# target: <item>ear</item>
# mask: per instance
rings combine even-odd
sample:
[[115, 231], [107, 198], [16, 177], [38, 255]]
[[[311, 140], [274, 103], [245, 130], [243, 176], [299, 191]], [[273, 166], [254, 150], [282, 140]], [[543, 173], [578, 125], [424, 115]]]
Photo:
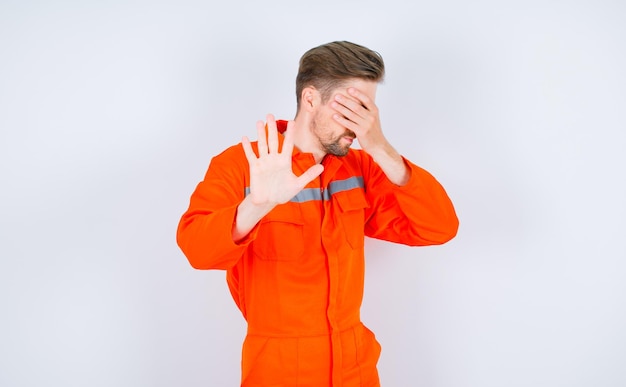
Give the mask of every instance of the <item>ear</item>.
[[321, 103], [321, 96], [318, 90], [312, 86], [308, 86], [302, 90], [301, 101], [301, 108], [307, 111], [310, 112], [316, 109]]

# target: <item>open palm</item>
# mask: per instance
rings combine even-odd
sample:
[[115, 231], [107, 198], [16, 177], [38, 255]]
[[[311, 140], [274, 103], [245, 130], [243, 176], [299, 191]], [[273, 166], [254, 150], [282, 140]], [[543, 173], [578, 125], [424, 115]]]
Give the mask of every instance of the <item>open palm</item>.
[[242, 142], [245, 154], [249, 164], [250, 172], [250, 199], [256, 205], [276, 205], [286, 203], [298, 193], [311, 181], [320, 175], [323, 171], [323, 166], [319, 164], [313, 166], [300, 176], [296, 176], [292, 171], [293, 133], [291, 129], [293, 122], [289, 121], [281, 149], [279, 149], [278, 133], [274, 116], [267, 114], [267, 137], [264, 122], [257, 121], [258, 147], [258, 157], [254, 152], [248, 138], [244, 137]]

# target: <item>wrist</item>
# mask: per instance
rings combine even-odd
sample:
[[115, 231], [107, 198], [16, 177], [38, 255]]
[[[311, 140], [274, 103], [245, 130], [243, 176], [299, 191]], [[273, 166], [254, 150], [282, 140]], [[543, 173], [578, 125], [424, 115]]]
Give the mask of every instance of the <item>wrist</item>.
[[244, 199], [240, 204], [239, 208], [249, 215], [253, 218], [258, 218], [259, 220], [272, 210], [278, 203], [262, 202], [255, 202], [253, 195], [247, 195]]
[[367, 149], [363, 149], [378, 163], [397, 162], [402, 162], [402, 158], [400, 154], [393, 148], [389, 142], [385, 141], [378, 144], [374, 147], [371, 147]]
[[408, 183], [412, 173], [405, 163], [401, 155], [388, 143], [387, 143], [371, 153], [368, 152], [372, 158], [384, 172], [390, 182], [398, 186], [402, 186]]

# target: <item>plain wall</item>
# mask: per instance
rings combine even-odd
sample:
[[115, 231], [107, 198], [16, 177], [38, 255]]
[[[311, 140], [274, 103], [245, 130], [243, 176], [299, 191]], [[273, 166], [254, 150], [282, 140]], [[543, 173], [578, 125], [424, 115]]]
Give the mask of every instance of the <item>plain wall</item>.
[[381, 52], [386, 62], [388, 74], [376, 97], [385, 134], [400, 152], [438, 177], [456, 205], [461, 224], [457, 238], [445, 246], [413, 248], [368, 240], [366, 291], [362, 317], [384, 346], [379, 368], [384, 387], [626, 386], [626, 253], [625, 242], [626, 222], [626, 4], [620, 1], [319, 1], [315, 2], [105, 1], [1, 1], [0, 10], [0, 386], [238, 386], [245, 324], [228, 293], [224, 272], [193, 270], [175, 244], [175, 228], [212, 156], [255, 131], [255, 122], [269, 113], [286, 119], [295, 116], [295, 77], [299, 57], [309, 48], [334, 40], [350, 40]]

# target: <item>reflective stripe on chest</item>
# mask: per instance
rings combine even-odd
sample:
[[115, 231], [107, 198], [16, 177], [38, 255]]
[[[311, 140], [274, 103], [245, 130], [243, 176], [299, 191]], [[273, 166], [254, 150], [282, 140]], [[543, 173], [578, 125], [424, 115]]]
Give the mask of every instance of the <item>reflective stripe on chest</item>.
[[[290, 202], [297, 203], [303, 203], [313, 201], [329, 200], [335, 194], [359, 188], [364, 190], [364, 181], [362, 176], [355, 176], [347, 179], [331, 181], [329, 184], [327, 189], [317, 188], [306, 188], [301, 191], [290, 200]], [[250, 193], [250, 187], [245, 187], [244, 194], [247, 197]]]

